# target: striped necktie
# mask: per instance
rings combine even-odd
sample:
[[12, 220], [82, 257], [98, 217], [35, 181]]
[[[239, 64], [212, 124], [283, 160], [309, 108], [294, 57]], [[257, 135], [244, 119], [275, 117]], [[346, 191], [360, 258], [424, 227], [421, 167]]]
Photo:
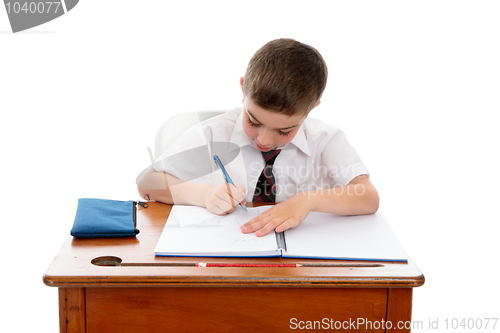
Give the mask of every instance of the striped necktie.
[[281, 150], [272, 150], [268, 152], [262, 152], [263, 157], [265, 162], [265, 166], [257, 182], [254, 193], [253, 202], [275, 202], [276, 198], [276, 189], [275, 178], [273, 172], [273, 165], [277, 157]]

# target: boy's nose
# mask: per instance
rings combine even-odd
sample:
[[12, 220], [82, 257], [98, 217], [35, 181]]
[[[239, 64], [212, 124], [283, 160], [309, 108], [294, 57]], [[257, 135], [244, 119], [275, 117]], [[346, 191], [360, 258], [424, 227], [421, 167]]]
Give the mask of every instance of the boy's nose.
[[263, 146], [268, 147], [272, 146], [273, 140], [271, 133], [270, 133], [267, 131], [263, 130], [262, 132], [261, 130], [257, 138], [258, 142]]

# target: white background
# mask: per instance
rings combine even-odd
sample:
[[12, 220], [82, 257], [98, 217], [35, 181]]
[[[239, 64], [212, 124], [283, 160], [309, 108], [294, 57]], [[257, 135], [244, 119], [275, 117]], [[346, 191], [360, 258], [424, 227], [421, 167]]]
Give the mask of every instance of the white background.
[[403, 245], [427, 278], [424, 286], [414, 290], [413, 319], [425, 322], [439, 318], [440, 331], [444, 331], [444, 319], [500, 317], [498, 273], [498, 200], [500, 81], [500, 3], [493, 1], [257, 1], [246, 2], [190, 1], [82, 1], [69, 13], [53, 21], [22, 33], [12, 34], [6, 12], [0, 7], [0, 103], [2, 236], [1, 241], [1, 332], [56, 332], [58, 328], [57, 290], [44, 285], [41, 278], [71, 230], [78, 198], [92, 197], [122, 200], [137, 199], [135, 176], [150, 163], [146, 147], [153, 147], [155, 130], [171, 115], [184, 111], [229, 109], [240, 105], [242, 96], [238, 83], [253, 52], [270, 40], [286, 36], [310, 44], [321, 52], [329, 67], [329, 81], [320, 106], [310, 114], [343, 129], [372, 173], [371, 178], [381, 197], [381, 209]]

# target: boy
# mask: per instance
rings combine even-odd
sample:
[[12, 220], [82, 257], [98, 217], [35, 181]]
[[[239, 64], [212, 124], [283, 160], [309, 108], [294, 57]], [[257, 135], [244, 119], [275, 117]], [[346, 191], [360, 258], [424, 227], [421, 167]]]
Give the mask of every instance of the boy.
[[[372, 214], [378, 210], [379, 200], [378, 193], [368, 177], [369, 173], [341, 130], [307, 117], [310, 111], [319, 104], [327, 79], [327, 65], [317, 50], [307, 45], [291, 39], [280, 39], [269, 42], [257, 51], [250, 61], [244, 77], [239, 80], [243, 95], [243, 107], [210, 119], [191, 128], [172, 144], [152, 168], [138, 179], [138, 189], [142, 198], [173, 204], [185, 204], [205, 207], [213, 213], [221, 215], [231, 213], [238, 205], [253, 201], [275, 201], [279, 203], [243, 225], [240, 230], [245, 233], [255, 232], [258, 237], [275, 230], [279, 232], [298, 226], [312, 210], [344, 215]], [[226, 184], [210, 158], [217, 150], [236, 186]], [[218, 148], [222, 142], [223, 148]]]

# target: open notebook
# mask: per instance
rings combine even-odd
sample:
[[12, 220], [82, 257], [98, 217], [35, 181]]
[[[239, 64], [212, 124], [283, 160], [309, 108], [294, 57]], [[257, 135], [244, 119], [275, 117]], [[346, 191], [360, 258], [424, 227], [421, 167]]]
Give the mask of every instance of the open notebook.
[[311, 212], [299, 226], [281, 233], [272, 233], [259, 238], [253, 233], [244, 235], [239, 227], [272, 206], [248, 208], [248, 212], [238, 208], [232, 213], [225, 216], [217, 216], [200, 207], [174, 205], [155, 249], [155, 255], [160, 256], [232, 257], [267, 257], [278, 256], [294, 258], [338, 259], [347, 260], [407, 261], [408, 257], [382, 214], [355, 216], [341, 216], [325, 213]]

